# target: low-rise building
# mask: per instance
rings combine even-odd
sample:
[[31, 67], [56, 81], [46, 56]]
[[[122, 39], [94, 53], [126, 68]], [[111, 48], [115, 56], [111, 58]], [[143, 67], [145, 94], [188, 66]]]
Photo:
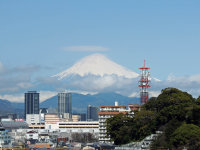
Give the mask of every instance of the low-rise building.
[[129, 106], [130, 111], [134, 112], [135, 111], [139, 111], [142, 105], [139, 103], [128, 103], [128, 108]]
[[1, 124], [0, 122], [0, 144], [2, 148], [2, 145], [8, 145], [11, 141], [11, 137], [8, 133], [8, 132]]
[[60, 130], [65, 129], [66, 131], [73, 132], [86, 132], [99, 133], [99, 122], [97, 121], [80, 121], [76, 122], [59, 122], [59, 129], [62, 129]]
[[29, 124], [29, 129], [45, 129], [45, 124], [43, 123], [39, 124]]
[[27, 131], [26, 136], [27, 141], [32, 140], [38, 140], [39, 136], [39, 135], [37, 130], [30, 130], [32, 131]]
[[26, 114], [26, 122], [29, 124], [40, 124], [41, 122], [40, 114]]
[[80, 115], [74, 115], [73, 113], [72, 117], [72, 121], [75, 122], [76, 122], [80, 121], [81, 117]]
[[45, 129], [51, 130], [55, 130], [59, 129], [58, 123], [60, 122], [46, 122], [45, 125]]
[[60, 119], [57, 114], [45, 114], [45, 123], [56, 123], [60, 121]]

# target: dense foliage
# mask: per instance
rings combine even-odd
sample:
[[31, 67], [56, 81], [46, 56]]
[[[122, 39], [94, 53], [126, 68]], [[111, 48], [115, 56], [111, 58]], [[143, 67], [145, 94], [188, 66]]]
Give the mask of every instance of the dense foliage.
[[162, 147], [173, 149], [181, 149], [185, 146], [189, 149], [200, 149], [200, 127], [200, 96], [196, 100], [189, 94], [178, 89], [174, 88], [165, 88], [157, 98], [153, 97], [144, 105], [142, 107], [141, 111], [135, 113], [134, 117], [129, 117], [123, 114], [115, 115], [114, 117], [107, 119], [107, 133], [111, 138], [117, 145], [125, 144], [131, 141], [140, 141], [145, 137], [157, 131], [163, 131], [163, 133], [152, 145], [153, 149], [158, 149]]

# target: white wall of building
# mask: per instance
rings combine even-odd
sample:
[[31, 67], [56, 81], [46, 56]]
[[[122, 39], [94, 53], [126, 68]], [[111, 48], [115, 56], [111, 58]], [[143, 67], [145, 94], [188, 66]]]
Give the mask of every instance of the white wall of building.
[[45, 125], [45, 129], [51, 130], [55, 130], [59, 129], [59, 127], [58, 122], [46, 122]]
[[40, 114], [26, 114], [26, 122], [29, 124], [37, 124], [41, 123], [41, 119]]

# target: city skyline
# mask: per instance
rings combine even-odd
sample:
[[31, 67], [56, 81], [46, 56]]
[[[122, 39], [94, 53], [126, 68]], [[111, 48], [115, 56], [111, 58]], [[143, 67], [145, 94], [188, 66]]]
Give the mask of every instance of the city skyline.
[[[38, 90], [41, 94], [41, 101], [54, 95], [58, 92], [60, 87], [49, 89], [43, 88], [42, 83], [49, 82], [49, 77], [69, 68], [81, 59], [87, 56], [98, 53], [104, 55], [111, 60], [127, 68], [136, 73], [140, 73], [138, 68], [143, 65], [143, 60], [147, 59], [147, 64], [150, 68], [151, 76], [159, 79], [163, 82], [155, 83], [152, 87], [152, 92], [158, 94], [159, 91], [169, 86], [173, 86], [188, 92], [197, 97], [200, 90], [200, 73], [198, 69], [198, 64], [200, 32], [199, 28], [200, 22], [198, 18], [200, 11], [199, 9], [200, 1], [179, 1], [162, 2], [158, 1], [128, 1], [124, 2], [120, 1], [103, 1], [99, 2], [87, 1], [82, 2], [66, 1], [41, 1], [28, 2], [26, 1], [0, 1], [0, 15], [1, 19], [0, 30], [0, 79], [1, 83], [0, 90], [0, 98], [19, 102], [23, 102], [23, 92], [30, 90]], [[76, 89], [76, 91], [87, 92], [85, 89]], [[132, 92], [137, 92], [137, 88]], [[98, 90], [91, 92], [99, 92]]]

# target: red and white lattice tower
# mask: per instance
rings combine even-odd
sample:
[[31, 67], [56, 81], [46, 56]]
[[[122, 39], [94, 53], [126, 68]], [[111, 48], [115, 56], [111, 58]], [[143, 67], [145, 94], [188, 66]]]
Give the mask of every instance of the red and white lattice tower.
[[141, 101], [141, 105], [146, 103], [148, 100], [148, 96], [149, 98], [148, 93], [148, 89], [150, 86], [150, 73], [147, 71], [151, 68], [146, 67], [145, 65], [145, 61], [144, 59], [144, 63], [143, 67], [139, 68], [141, 71], [140, 79], [139, 82], [139, 86], [141, 89], [140, 93]]

